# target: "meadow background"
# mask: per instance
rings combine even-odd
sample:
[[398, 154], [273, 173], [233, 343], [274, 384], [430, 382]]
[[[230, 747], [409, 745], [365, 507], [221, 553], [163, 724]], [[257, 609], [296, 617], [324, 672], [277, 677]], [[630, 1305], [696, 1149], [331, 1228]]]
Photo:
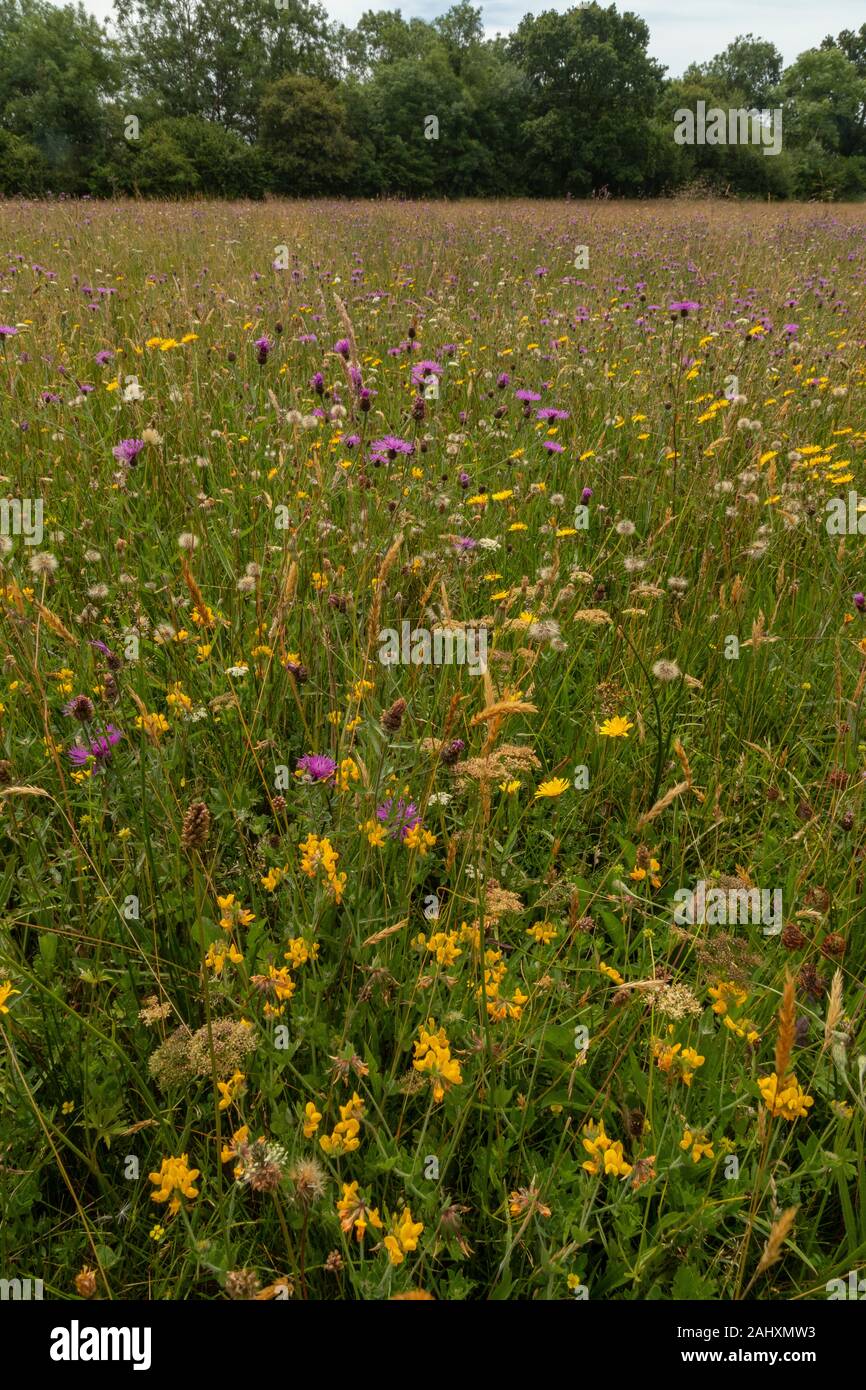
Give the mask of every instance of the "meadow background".
[[[857, 208], [540, 202], [199, 204], [6, 202], [1, 289], [3, 496], [44, 500], [44, 535], [0, 537], [0, 1275], [41, 1278], [52, 1298], [810, 1299], [864, 1264], [864, 579], [861, 537], [828, 534], [826, 503], [863, 485], [866, 226]], [[382, 665], [378, 632], [402, 624], [488, 627], [489, 668]], [[697, 883], [783, 890], [784, 932], [768, 937], [759, 924], [676, 924], [674, 893]]]

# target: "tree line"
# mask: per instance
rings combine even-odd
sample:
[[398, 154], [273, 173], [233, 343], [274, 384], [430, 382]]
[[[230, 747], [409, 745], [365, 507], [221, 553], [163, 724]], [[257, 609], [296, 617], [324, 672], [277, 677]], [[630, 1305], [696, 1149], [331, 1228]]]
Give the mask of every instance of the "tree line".
[[[786, 67], [774, 43], [751, 35], [736, 37], [721, 54], [673, 79], [648, 53], [649, 29], [641, 17], [596, 3], [524, 17], [509, 36], [485, 37], [481, 10], [462, 0], [430, 22], [387, 10], [367, 11], [353, 29], [333, 23], [317, 0], [117, 0], [110, 30], [77, 5], [54, 6], [45, 0], [0, 0], [0, 193], [8, 195], [281, 196], [659, 196], [696, 189], [759, 198], [846, 199], [866, 194], [866, 25], [829, 37]], [[701, 102], [710, 108], [782, 111], [782, 152], [769, 157], [758, 144], [677, 144], [674, 115]]]

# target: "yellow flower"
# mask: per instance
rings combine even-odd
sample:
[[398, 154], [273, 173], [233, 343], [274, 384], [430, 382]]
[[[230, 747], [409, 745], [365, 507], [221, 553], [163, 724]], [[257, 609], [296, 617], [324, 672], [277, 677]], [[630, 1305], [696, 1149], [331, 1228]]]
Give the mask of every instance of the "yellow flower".
[[549, 922], [537, 923], [527, 929], [527, 934], [532, 935], [537, 943], [547, 945], [551, 943], [559, 934], [555, 927]]
[[13, 995], [20, 994], [20, 992], [12, 987], [11, 983], [8, 979], [0, 985], [0, 1014], [9, 1014], [9, 1009], [6, 1005], [6, 1001]]
[[711, 998], [715, 1001], [712, 1006], [712, 1011], [719, 1015], [725, 1015], [730, 1007], [740, 1008], [748, 997], [747, 991], [743, 990], [735, 981], [720, 981], [716, 986], [710, 986], [708, 992]]
[[627, 738], [630, 730], [634, 727], [633, 723], [623, 716], [615, 716], [606, 720], [599, 726], [598, 731], [601, 736], [614, 738], [617, 737]]
[[508, 795], [514, 795], [519, 789], [521, 784], [518, 779], [510, 779], [499, 784], [499, 790]]
[[221, 1097], [218, 1108], [222, 1110], [227, 1109], [236, 1099], [242, 1089], [246, 1078], [241, 1072], [236, 1071], [228, 1081], [218, 1081], [217, 1086]]
[[358, 1192], [359, 1185], [356, 1181], [350, 1184], [343, 1183], [343, 1195], [336, 1205], [343, 1231], [348, 1234], [354, 1227], [356, 1238], [359, 1242], [363, 1240], [368, 1224], [380, 1230], [383, 1224], [377, 1208], [369, 1208]]
[[324, 1135], [320, 1137], [319, 1143], [322, 1150], [327, 1155], [337, 1157], [347, 1153], [353, 1152], [360, 1147], [360, 1140], [358, 1136], [360, 1129], [360, 1123], [357, 1118], [351, 1117], [340, 1121], [334, 1128], [331, 1135]]
[[781, 1082], [774, 1071], [770, 1076], [757, 1080], [765, 1104], [771, 1115], [778, 1116], [790, 1121], [806, 1116], [809, 1108], [814, 1105], [814, 1099], [801, 1089], [799, 1083], [793, 1074], [788, 1075]]
[[600, 962], [598, 967], [601, 973], [608, 977], [614, 983], [618, 985], [624, 984], [624, 978], [616, 970], [602, 962]]
[[570, 784], [568, 780], [563, 778], [554, 778], [541, 783], [536, 790], [534, 799], [547, 798], [554, 798], [560, 796], [569, 788]]
[[421, 858], [425, 857], [428, 849], [433, 847], [436, 842], [436, 837], [418, 822], [418, 823], [406, 832], [403, 842], [409, 850], [417, 850]]
[[698, 1163], [702, 1157], [715, 1158], [712, 1141], [707, 1141], [705, 1132], [701, 1130], [693, 1132], [687, 1128], [678, 1146], [685, 1151], [691, 1150], [691, 1155], [693, 1162]]
[[444, 1029], [440, 1028], [435, 1032], [435, 1020], [429, 1019], [426, 1029], [423, 1025], [419, 1030], [419, 1040], [414, 1043], [414, 1053], [413, 1068], [429, 1077], [433, 1085], [433, 1097], [435, 1104], [441, 1102], [448, 1087], [462, 1084], [462, 1077], [458, 1061], [451, 1056], [450, 1044]]
[[308, 1102], [305, 1107], [305, 1120], [303, 1128], [304, 1137], [308, 1139], [312, 1137], [316, 1132], [322, 1120], [322, 1114], [318, 1112], [313, 1102]]
[[624, 1177], [631, 1173], [633, 1167], [625, 1161], [622, 1141], [611, 1141], [605, 1132], [603, 1121], [597, 1126], [592, 1124], [585, 1126], [585, 1136], [582, 1141], [584, 1149], [591, 1157], [581, 1165], [584, 1170], [594, 1175], [602, 1172], [607, 1175], [620, 1176]]
[[255, 920], [255, 915], [250, 910], [244, 909], [236, 902], [234, 893], [224, 896], [217, 896], [217, 902], [222, 912], [220, 924], [224, 930], [229, 931], [239, 926], [246, 926]]
[[386, 829], [381, 823], [374, 819], [370, 818], [363, 823], [359, 823], [358, 829], [366, 834], [368, 842], [372, 847], [381, 847], [385, 841], [386, 837]]
[[413, 1221], [410, 1207], [405, 1207], [400, 1217], [392, 1226], [392, 1232], [384, 1239], [384, 1245], [388, 1253], [391, 1264], [397, 1266], [403, 1263], [406, 1254], [414, 1251], [417, 1247], [419, 1238], [424, 1229], [423, 1223], [417, 1223]]
[[167, 732], [170, 726], [164, 715], [160, 713], [148, 713], [137, 717], [135, 721], [135, 727], [146, 732], [148, 736], [154, 743], [158, 743], [163, 733]]
[[271, 868], [265, 876], [260, 879], [262, 885], [268, 892], [274, 892], [277, 887], [288, 870], [288, 866]]
[[148, 1178], [158, 1189], [150, 1195], [152, 1200], [158, 1203], [169, 1202], [169, 1211], [174, 1215], [181, 1207], [181, 1197], [192, 1199], [198, 1195], [198, 1190], [193, 1184], [200, 1175], [200, 1170], [188, 1168], [188, 1156], [185, 1152], [179, 1157], [164, 1157], [159, 1171], [148, 1174]]

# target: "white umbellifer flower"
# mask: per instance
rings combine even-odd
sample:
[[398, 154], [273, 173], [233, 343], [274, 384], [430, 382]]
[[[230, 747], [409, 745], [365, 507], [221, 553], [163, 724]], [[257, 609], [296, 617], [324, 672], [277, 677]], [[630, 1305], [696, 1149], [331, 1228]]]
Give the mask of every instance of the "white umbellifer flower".
[[479, 548], [488, 551], [495, 551], [501, 549], [501, 542], [497, 539], [493, 538], [481, 537], [478, 542]]
[[33, 574], [39, 576], [45, 576], [53, 574], [58, 569], [58, 560], [51, 552], [43, 551], [32, 555], [28, 562], [28, 570]]
[[245, 665], [238, 665], [227, 668], [225, 674], [235, 679], [241, 679], [247, 675], [249, 668]]
[[428, 805], [441, 805], [445, 806], [449, 804], [452, 799], [451, 794], [444, 791], [440, 791], [432, 794], [428, 799]]

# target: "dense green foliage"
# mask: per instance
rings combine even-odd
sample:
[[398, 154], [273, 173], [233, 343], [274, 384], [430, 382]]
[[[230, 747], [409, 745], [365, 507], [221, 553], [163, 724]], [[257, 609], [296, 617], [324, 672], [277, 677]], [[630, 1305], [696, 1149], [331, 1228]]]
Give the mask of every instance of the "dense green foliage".
[[[55, 7], [44, 0], [0, 0], [0, 193], [252, 197], [264, 195], [539, 196], [660, 196], [685, 188], [770, 198], [849, 199], [866, 192], [866, 23], [801, 54], [787, 70], [774, 43], [749, 35], [737, 37], [723, 53], [673, 79], [648, 53], [649, 27], [637, 15], [595, 3], [525, 17], [508, 37], [485, 38], [481, 9], [464, 0], [430, 23], [392, 11], [367, 11], [353, 30], [333, 23], [317, 0], [115, 0], [116, 20], [110, 33], [80, 6]], [[757, 145], [676, 144], [673, 113], [700, 101], [708, 108], [782, 110], [783, 150], [773, 158]]]

